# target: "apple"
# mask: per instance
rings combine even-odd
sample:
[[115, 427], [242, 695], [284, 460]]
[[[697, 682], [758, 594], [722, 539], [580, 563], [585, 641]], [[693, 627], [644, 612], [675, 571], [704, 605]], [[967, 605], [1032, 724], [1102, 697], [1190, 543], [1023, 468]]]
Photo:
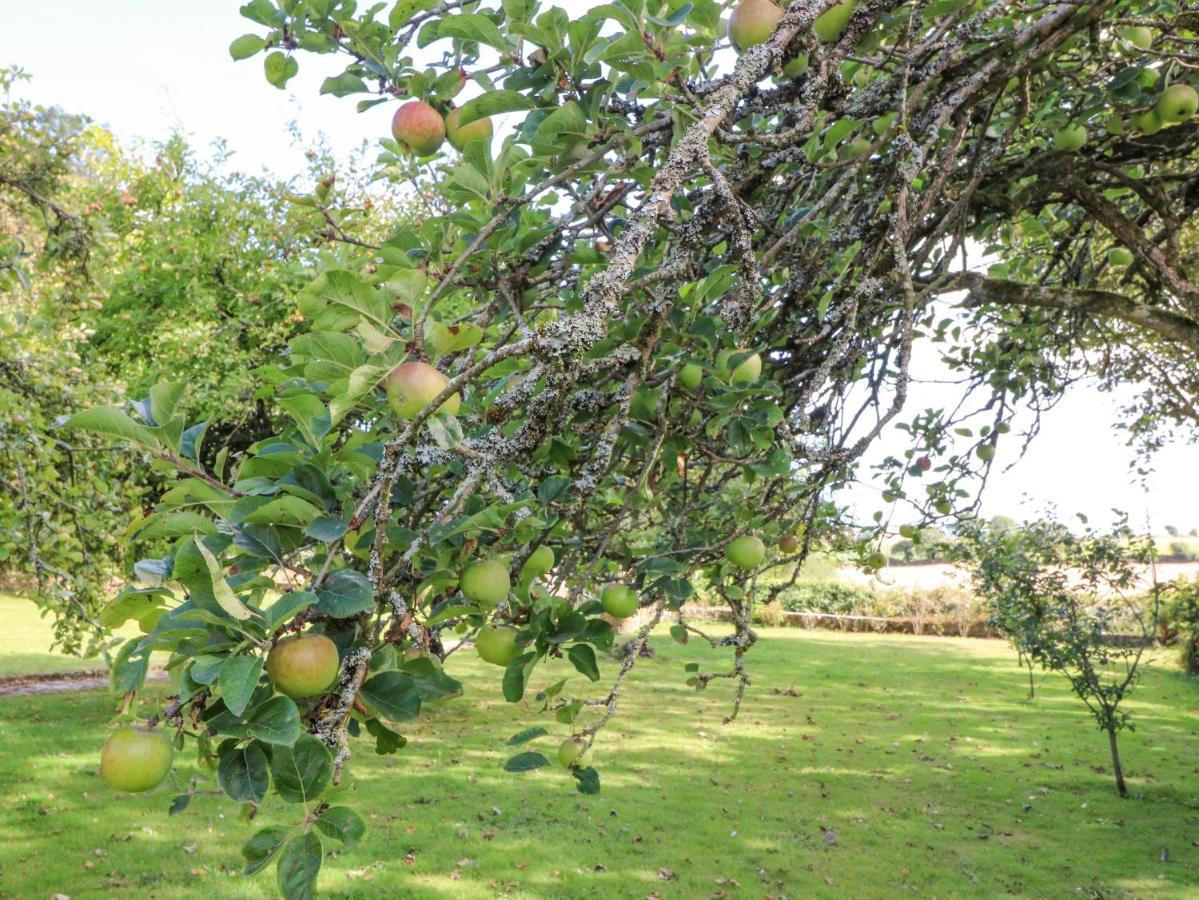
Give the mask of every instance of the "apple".
[[520, 573], [522, 580], [530, 580], [549, 574], [555, 563], [555, 555], [552, 549], [545, 545], [539, 545], [529, 556], [522, 565]]
[[688, 390], [693, 390], [701, 383], [703, 375], [703, 370], [699, 365], [692, 363], [687, 363], [680, 368], [677, 377], [678, 383], [684, 388]]
[[492, 608], [506, 599], [511, 588], [511, 583], [507, 565], [497, 557], [474, 562], [465, 569], [460, 578], [460, 588], [463, 594], [468, 600]]
[[483, 661], [500, 666], [506, 666], [522, 654], [516, 642], [517, 630], [510, 626], [488, 624], [484, 626], [475, 637], [476, 652]]
[[1131, 26], [1123, 29], [1122, 34], [1125, 40], [1140, 50], [1147, 50], [1152, 46], [1154, 35], [1151, 28], [1144, 26]]
[[1105, 125], [1106, 130], [1109, 135], [1117, 136], [1125, 133], [1125, 127], [1121, 117], [1118, 113], [1114, 113], [1107, 118]]
[[105, 782], [116, 789], [133, 793], [148, 791], [163, 781], [171, 769], [173, 758], [173, 749], [167, 734], [126, 726], [114, 731], [104, 743], [101, 754], [100, 773]]
[[[760, 355], [756, 353], [752, 353], [740, 362], [728, 375], [729, 382], [734, 385], [746, 385], [755, 383], [761, 375], [762, 361]], [[721, 371], [727, 371], [729, 360], [736, 354], [745, 352], [741, 350], [724, 350], [718, 355], [717, 362]]]
[[915, 464], [922, 472], [926, 472], [930, 470], [932, 465], [930, 458], [926, 456], [921, 456], [916, 459]]
[[419, 100], [411, 100], [400, 107], [395, 113], [392, 123], [392, 134], [396, 141], [407, 150], [421, 157], [432, 155], [441, 147], [446, 135], [446, 125], [440, 114], [431, 105]]
[[875, 570], [879, 570], [886, 566], [887, 562], [886, 556], [880, 551], [876, 551], [868, 556], [865, 561], [865, 568]]
[[625, 585], [614, 583], [605, 586], [601, 594], [601, 602], [605, 613], [614, 618], [623, 619], [635, 614], [639, 605], [639, 597], [637, 592]]
[[781, 552], [789, 555], [798, 551], [800, 544], [798, 538], [792, 534], [787, 534], [781, 538], [778, 545]]
[[856, 4], [853, 0], [844, 0], [817, 17], [813, 24], [813, 31], [823, 42], [830, 43], [839, 40], [846, 30]]
[[772, 0], [741, 0], [730, 16], [728, 28], [730, 38], [734, 46], [740, 53], [753, 46], [764, 43], [769, 40], [783, 15], [783, 10]]
[[1054, 145], [1057, 150], [1065, 152], [1073, 152], [1079, 150], [1085, 145], [1088, 136], [1086, 128], [1080, 124], [1065, 126], [1057, 131], [1053, 137]]
[[1155, 107], [1158, 116], [1164, 123], [1181, 122], [1193, 116], [1199, 108], [1199, 94], [1188, 84], [1182, 83], [1172, 85], [1164, 91], [1159, 97]]
[[463, 126], [457, 124], [461, 115], [461, 108], [454, 108], [448, 113], [445, 120], [446, 135], [451, 145], [456, 149], [460, 151], [464, 150], [467, 144], [480, 140], [490, 141], [493, 133], [493, 125], [490, 117], [482, 117]]
[[1131, 120], [1132, 126], [1145, 135], [1151, 135], [1156, 133], [1161, 130], [1163, 123], [1156, 109], [1151, 108], [1133, 116]]
[[727, 560], [736, 566], [743, 569], [754, 569], [763, 561], [766, 551], [764, 543], [757, 537], [753, 535], [743, 535], [730, 542], [726, 547], [724, 553]]
[[[432, 366], [421, 361], [409, 360], [395, 367], [387, 377], [387, 394], [393, 410], [401, 419], [412, 420], [448, 385], [449, 378]], [[460, 408], [460, 394], [454, 393], [442, 403], [437, 412], [456, 415]]]
[[1128, 266], [1133, 262], [1134, 258], [1132, 252], [1123, 247], [1113, 247], [1108, 252], [1107, 258], [1110, 264], [1114, 266]]
[[317, 634], [287, 636], [275, 644], [268, 654], [265, 667], [266, 672], [277, 691], [293, 699], [309, 698], [325, 694], [337, 678], [340, 666], [339, 654], [335, 643], [325, 635]]
[[805, 51], [800, 53], [788, 62], [783, 68], [783, 72], [786, 77], [794, 79], [808, 70], [809, 66], [809, 53]]
[[592, 757], [591, 748], [587, 746], [586, 741], [579, 738], [567, 738], [558, 748], [557, 757], [560, 764], [566, 769], [575, 768], [584, 769], [590, 766]]

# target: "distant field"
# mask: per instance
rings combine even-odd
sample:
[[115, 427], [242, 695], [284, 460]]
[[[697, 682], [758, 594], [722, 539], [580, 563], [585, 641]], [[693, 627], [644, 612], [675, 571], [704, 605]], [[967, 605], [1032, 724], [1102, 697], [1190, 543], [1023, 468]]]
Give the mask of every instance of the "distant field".
[[[856, 568], [845, 567], [838, 570], [837, 577], [845, 581], [881, 589], [907, 589], [922, 590], [950, 586], [967, 588], [969, 579], [952, 566], [941, 564], [923, 565], [890, 565], [881, 570], [877, 576], [869, 575]], [[1180, 577], [1194, 578], [1199, 575], [1199, 562], [1180, 563], [1157, 563], [1156, 572], [1159, 582], [1165, 582]], [[1140, 580], [1140, 589], [1148, 589], [1152, 582], [1151, 571], [1145, 570]]]

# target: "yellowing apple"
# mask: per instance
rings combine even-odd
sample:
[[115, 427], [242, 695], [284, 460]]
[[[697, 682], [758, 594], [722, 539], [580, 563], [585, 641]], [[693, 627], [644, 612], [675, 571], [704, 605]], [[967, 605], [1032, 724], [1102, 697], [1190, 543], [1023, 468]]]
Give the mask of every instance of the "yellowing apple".
[[558, 747], [557, 756], [560, 765], [567, 769], [575, 768], [584, 769], [590, 766], [592, 757], [591, 748], [587, 746], [585, 740], [578, 738], [568, 738]]
[[166, 734], [133, 727], [122, 727], [112, 733], [105, 742], [101, 754], [100, 772], [103, 779], [111, 786], [119, 790], [135, 793], [147, 791], [161, 783], [169, 773], [173, 760], [173, 748]]
[[475, 637], [475, 646], [478, 656], [484, 661], [495, 665], [506, 666], [522, 654], [516, 642], [517, 630], [510, 626], [488, 624], [484, 626]]
[[316, 634], [289, 636], [275, 643], [268, 654], [265, 667], [266, 672], [277, 691], [293, 699], [311, 698], [326, 693], [336, 680], [340, 666], [339, 654], [335, 643], [324, 635]]
[[1155, 108], [1158, 116], [1164, 123], [1181, 122], [1193, 116], [1199, 108], [1199, 94], [1189, 84], [1181, 83], [1172, 85], [1164, 91], [1159, 97]]
[[492, 608], [506, 599], [511, 588], [511, 583], [507, 565], [499, 559], [493, 558], [474, 562], [465, 569], [460, 578], [460, 588], [463, 594], [468, 600]]
[[635, 614], [639, 605], [639, 596], [634, 590], [622, 584], [613, 583], [606, 586], [601, 593], [601, 602], [605, 613], [614, 618], [623, 619]]
[[725, 549], [725, 556], [727, 560], [737, 567], [744, 569], [753, 569], [760, 565], [765, 556], [766, 550], [764, 543], [757, 537], [753, 535], [743, 535], [730, 542]]
[[752, 46], [764, 43], [769, 40], [783, 15], [783, 10], [771, 0], [742, 0], [731, 14], [728, 27], [730, 39], [737, 50], [743, 52]]
[[411, 100], [400, 107], [395, 113], [392, 123], [392, 133], [397, 143], [418, 156], [428, 156], [436, 152], [441, 147], [446, 135], [446, 125], [440, 114], [431, 105], [419, 100]]
[[482, 117], [462, 126], [457, 125], [461, 115], [461, 108], [454, 108], [448, 113], [445, 120], [446, 135], [451, 145], [460, 151], [464, 150], [467, 144], [480, 140], [490, 140], [493, 134], [493, 125], [490, 117]]
[[[402, 419], [412, 420], [449, 384], [449, 378], [434, 367], [424, 362], [409, 360], [395, 367], [387, 377], [387, 390], [389, 401], [395, 414]], [[443, 402], [437, 411], [456, 415], [460, 408], [460, 394], [454, 393]]]
[[782, 537], [779, 542], [779, 548], [781, 552], [789, 555], [798, 551], [800, 544], [798, 538], [792, 534], [787, 534]]

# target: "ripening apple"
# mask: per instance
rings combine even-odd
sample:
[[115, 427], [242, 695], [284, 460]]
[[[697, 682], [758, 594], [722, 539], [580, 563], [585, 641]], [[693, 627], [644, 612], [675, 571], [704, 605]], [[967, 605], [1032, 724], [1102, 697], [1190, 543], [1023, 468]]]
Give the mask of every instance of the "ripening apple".
[[[729, 373], [728, 377], [731, 384], [739, 386], [756, 383], [761, 374], [762, 362], [760, 355], [756, 353], [752, 353], [744, 359]], [[743, 352], [739, 350], [723, 350], [717, 357], [718, 366], [722, 371], [726, 371], [729, 360], [736, 354]]]
[[505, 562], [497, 558], [492, 558], [474, 562], [465, 569], [460, 578], [460, 588], [464, 596], [470, 601], [489, 607], [494, 607], [507, 598], [511, 585], [508, 567]]
[[772, 0], [741, 0], [730, 16], [728, 28], [730, 38], [734, 46], [740, 53], [753, 46], [764, 43], [769, 40], [783, 15], [783, 10]]
[[591, 748], [587, 746], [585, 740], [578, 738], [568, 738], [558, 747], [557, 756], [560, 765], [567, 769], [575, 768], [584, 769], [590, 767], [592, 756]]
[[916, 459], [915, 464], [922, 472], [926, 472], [931, 469], [932, 465], [931, 459], [927, 456], [921, 456]]
[[692, 363], [688, 363], [680, 368], [677, 377], [678, 383], [684, 388], [688, 390], [693, 390], [701, 383], [703, 375], [703, 370], [699, 365]]
[[150, 790], [163, 781], [169, 772], [173, 761], [173, 749], [167, 734], [127, 726], [114, 731], [104, 743], [101, 754], [100, 773], [105, 782], [119, 790], [135, 793]]
[[1054, 145], [1057, 150], [1065, 152], [1073, 152], [1079, 150], [1085, 145], [1088, 136], [1086, 128], [1082, 124], [1066, 125], [1058, 130], [1053, 137]]
[[484, 625], [475, 638], [475, 646], [478, 656], [484, 661], [495, 665], [506, 666], [522, 654], [516, 642], [517, 630], [509, 625]]
[[1144, 26], [1130, 26], [1122, 30], [1122, 36], [1132, 45], [1141, 50], [1147, 50], [1152, 46], [1154, 34], [1151, 28]]
[[[448, 385], [449, 378], [434, 367], [421, 361], [409, 360], [395, 367], [387, 377], [387, 393], [393, 410], [401, 419], [412, 420]], [[443, 402], [437, 412], [456, 415], [460, 408], [460, 394], [454, 393]]]
[[461, 116], [461, 108], [454, 108], [448, 113], [445, 120], [446, 135], [450, 143], [455, 149], [462, 151], [469, 143], [480, 140], [490, 141], [493, 133], [493, 125], [490, 117], [483, 117], [475, 120], [463, 126], [459, 126], [458, 122]]
[[789, 555], [798, 551], [800, 544], [798, 538], [793, 534], [786, 534], [780, 540], [778, 545], [781, 552]]
[[1145, 135], [1151, 135], [1156, 133], [1161, 130], [1163, 123], [1156, 109], [1152, 108], [1135, 115], [1131, 118], [1131, 125]]
[[293, 699], [311, 698], [326, 693], [336, 680], [340, 666], [339, 654], [335, 643], [325, 635], [317, 634], [289, 636], [275, 643], [268, 654], [265, 666], [266, 673], [277, 691]]
[[1172, 85], [1164, 91], [1159, 97], [1155, 108], [1159, 118], [1165, 123], [1180, 122], [1190, 118], [1199, 110], [1199, 94], [1189, 84], [1181, 83]]
[[440, 114], [429, 104], [419, 100], [411, 100], [400, 107], [395, 113], [392, 123], [392, 134], [396, 141], [406, 149], [420, 157], [432, 155], [440, 148], [446, 136], [446, 125]]
[[520, 574], [522, 580], [530, 580], [544, 576], [551, 571], [556, 561], [554, 551], [546, 545], [539, 545], [529, 556], [521, 566]]
[[753, 569], [760, 565], [765, 556], [766, 548], [763, 542], [757, 537], [753, 535], [743, 535], [730, 542], [725, 549], [725, 556], [727, 560], [737, 567], [744, 569]]
[[605, 613], [616, 619], [624, 619], [635, 614], [639, 605], [639, 597], [636, 591], [623, 584], [614, 583], [606, 585], [601, 594], [601, 602]]
[[1132, 252], [1126, 248], [1122, 247], [1113, 247], [1108, 252], [1107, 258], [1111, 265], [1124, 267], [1130, 265], [1134, 259]]
[[813, 31], [821, 40], [827, 43], [832, 43], [840, 39], [845, 32], [856, 4], [853, 0], [844, 0], [817, 17], [813, 24]]

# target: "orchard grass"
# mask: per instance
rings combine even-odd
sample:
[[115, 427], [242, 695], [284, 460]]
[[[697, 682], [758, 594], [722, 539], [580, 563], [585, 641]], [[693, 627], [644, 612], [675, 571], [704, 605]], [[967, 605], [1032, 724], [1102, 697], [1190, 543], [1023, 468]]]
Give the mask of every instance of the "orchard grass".
[[[367, 815], [371, 829], [362, 845], [326, 859], [319, 887], [329, 897], [711, 897], [1079, 896], [1194, 897], [1199, 893], [1199, 801], [1194, 775], [1199, 683], [1185, 679], [1161, 653], [1128, 703], [1138, 729], [1121, 737], [1132, 797], [1121, 801], [1113, 789], [1104, 737], [1059, 677], [1045, 677], [1033, 703], [1025, 701], [1025, 676], [1001, 641], [765, 630], [749, 659], [755, 681], [737, 722], [725, 727], [731, 684], [718, 680], [696, 698], [685, 683], [684, 662], [725, 665], [728, 658], [694, 642], [684, 647], [657, 636], [658, 657], [639, 662], [617, 717], [594, 750], [604, 787], [599, 796], [583, 796], [557, 766], [517, 776], [502, 772], [507, 737], [538, 723], [553, 731], [529, 745], [552, 757], [567, 729], [501, 700], [497, 670], [464, 653], [448, 663], [468, 693], [404, 730], [412, 742], [396, 756], [378, 758], [368, 742], [356, 742], [354, 803]], [[197, 795], [185, 812], [167, 817], [171, 786], [138, 796], [116, 794], [97, 777], [98, 753], [112, 701], [96, 692], [0, 698], [0, 896], [271, 897], [274, 868], [249, 880], [240, 876], [239, 846], [256, 828], [300, 813], [271, 800], [252, 826], [238, 820], [239, 808], [221, 796]], [[176, 771], [185, 779], [196, 773], [192, 752], [183, 753]]]
[[[52, 617], [41, 617], [38, 609], [30, 599], [0, 592], [0, 679], [29, 675], [42, 675], [81, 671], [95, 672], [105, 670], [106, 664], [100, 655], [85, 658], [54, 653], [50, 649], [54, 637]], [[125, 637], [138, 633], [134, 622], [114, 633]]]

